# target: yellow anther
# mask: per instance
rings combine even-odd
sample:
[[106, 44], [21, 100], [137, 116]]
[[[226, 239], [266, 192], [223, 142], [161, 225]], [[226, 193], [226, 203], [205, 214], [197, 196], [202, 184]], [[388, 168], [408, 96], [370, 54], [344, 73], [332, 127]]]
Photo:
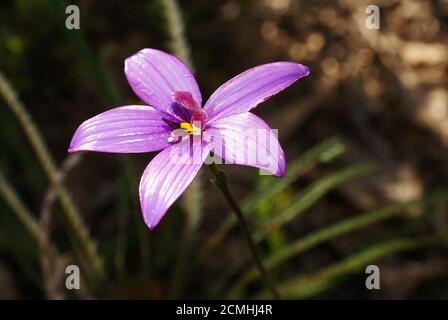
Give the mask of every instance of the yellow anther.
[[193, 132], [193, 128], [191, 124], [186, 122], [182, 122], [180, 125], [180, 129], [181, 128], [185, 130], [189, 133]]

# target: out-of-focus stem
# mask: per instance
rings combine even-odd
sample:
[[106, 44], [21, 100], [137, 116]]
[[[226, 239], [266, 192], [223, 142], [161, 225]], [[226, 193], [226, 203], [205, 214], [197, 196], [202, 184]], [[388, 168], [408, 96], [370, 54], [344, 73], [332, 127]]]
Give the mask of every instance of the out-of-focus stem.
[[0, 193], [3, 197], [6, 202], [10, 207], [16, 216], [18, 220], [22, 223], [31, 236], [37, 240], [41, 239], [42, 233], [36, 220], [32, 214], [25, 205], [20, 198], [14, 189], [9, 183], [6, 178], [0, 170]]
[[[39, 243], [46, 237], [45, 232], [40, 226], [36, 219], [33, 215], [25, 205], [22, 200], [12, 186], [11, 186], [1, 171], [0, 174], [0, 193], [13, 212], [29, 234]], [[55, 247], [51, 246], [51, 244], [48, 240], [47, 245], [47, 250], [49, 254], [51, 253], [54, 257], [58, 257], [58, 253]], [[47, 293], [47, 297], [52, 298], [56, 298], [56, 294], [53, 294], [54, 290], [49, 290], [50, 286], [52, 288], [54, 287], [46, 284], [45, 287]], [[46, 283], [50, 283], [50, 281], [45, 280]], [[61, 298], [61, 296], [57, 296], [57, 298]], [[55, 283], [52, 280], [51, 283]]]
[[184, 27], [182, 16], [180, 11], [179, 6], [176, 0], [162, 0], [163, 5], [168, 25], [168, 30], [170, 34], [171, 42], [172, 49], [176, 56], [182, 60], [193, 69], [192, 61], [188, 44], [185, 36]]
[[[193, 240], [202, 219], [202, 178], [200, 172], [184, 194], [182, 202], [185, 214], [185, 220], [184, 229], [182, 233], [177, 262], [173, 277], [170, 297], [174, 298], [180, 294], [185, 284], [184, 276], [189, 254], [189, 248]], [[162, 4], [165, 12], [170, 39], [171, 48], [174, 54], [193, 69], [192, 60], [190, 53], [190, 49], [184, 31], [184, 25], [181, 12], [177, 0], [162, 0]]]
[[52, 213], [52, 208], [53, 204], [57, 198], [57, 194], [67, 174], [80, 160], [82, 156], [81, 152], [76, 154], [73, 154], [66, 158], [60, 169], [57, 173], [55, 181], [49, 186], [43, 201], [41, 211], [39, 223], [42, 231], [42, 235], [39, 242], [41, 271], [42, 270], [44, 285], [48, 300], [49, 299], [60, 299], [63, 297], [58, 288], [63, 274], [52, 266], [52, 256], [55, 256], [51, 250], [50, 239], [51, 230], [50, 225]]
[[213, 162], [209, 167], [216, 179], [216, 184], [221, 191], [224, 197], [233, 211], [236, 215], [242, 232], [248, 245], [251, 252], [254, 260], [262, 278], [269, 289], [271, 293], [275, 299], [280, 299], [280, 295], [277, 290], [270, 276], [266, 270], [263, 264], [256, 246], [250, 232], [246, 221], [244, 215], [237, 202], [234, 198], [230, 190], [226, 175], [222, 170], [218, 169], [216, 165]]
[[[22, 128], [40, 164], [51, 183], [56, 183], [57, 179], [57, 168], [41, 135], [24, 105], [19, 99], [15, 91], [10, 83], [0, 71], [0, 94], [4, 99], [12, 112], [13, 112]], [[93, 281], [97, 283], [102, 282], [104, 274], [102, 262], [96, 251], [96, 246], [90, 236], [88, 231], [84, 225], [81, 217], [66, 188], [62, 187], [58, 190], [58, 197], [63, 209], [64, 217], [67, 222], [71, 232], [74, 236], [76, 240], [75, 246], [79, 246], [83, 256], [81, 260], [86, 264], [86, 268]]]

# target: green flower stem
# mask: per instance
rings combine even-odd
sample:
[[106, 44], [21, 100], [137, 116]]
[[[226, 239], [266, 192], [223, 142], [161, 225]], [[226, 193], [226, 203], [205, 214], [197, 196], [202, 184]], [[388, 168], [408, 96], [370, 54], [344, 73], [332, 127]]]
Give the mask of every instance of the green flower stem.
[[[377, 167], [372, 163], [363, 163], [350, 166], [331, 174], [327, 175], [316, 181], [294, 196], [286, 207], [273, 215], [260, 224], [257, 224], [252, 235], [255, 242], [257, 244], [264, 240], [272, 232], [279, 229], [290, 221], [299, 217], [308, 209], [326, 194], [341, 184], [368, 174], [372, 172]], [[229, 282], [227, 280], [239, 273], [244, 264], [240, 263], [229, 269], [227, 274], [223, 275], [222, 286]], [[287, 246], [283, 246], [274, 252], [284, 251]], [[247, 215], [247, 209], [245, 209], [243, 201], [243, 210]], [[253, 270], [257, 276], [259, 272], [254, 268]], [[218, 286], [216, 290], [220, 291], [223, 288]], [[265, 263], [268, 268], [270, 267]]]
[[234, 198], [230, 190], [228, 182], [227, 177], [224, 172], [217, 167], [213, 162], [209, 167], [215, 177], [216, 184], [222, 193], [231, 208], [234, 212], [236, 216], [242, 232], [248, 245], [260, 274], [271, 293], [276, 300], [281, 298], [270, 276], [266, 270], [263, 264], [256, 246], [254, 240], [253, 240], [243, 213], [238, 204]]
[[[343, 141], [337, 137], [333, 137], [315, 146], [303, 154], [299, 159], [288, 165], [288, 169], [285, 176], [281, 179], [272, 179], [267, 186], [259, 186], [242, 202], [242, 209], [245, 214], [249, 214], [254, 211], [257, 204], [262, 200], [271, 199], [280, 193], [309, 168], [314, 164], [322, 162], [327, 162], [340, 155], [345, 151], [346, 147]], [[198, 254], [197, 263], [199, 264], [207, 258], [212, 251], [216, 249], [236, 223], [235, 216], [228, 216], [220, 226], [208, 239]]]
[[[324, 242], [341, 236], [348, 233], [391, 218], [403, 213], [408, 209], [420, 205], [426, 205], [446, 199], [448, 196], [448, 189], [444, 189], [430, 193], [420, 198], [406, 202], [397, 204], [363, 213], [313, 232], [306, 236], [295, 241], [284, 248], [273, 254], [264, 261], [268, 270], [272, 269], [291, 258], [296, 256]], [[233, 287], [229, 291], [229, 296], [233, 296], [237, 294], [248, 284], [254, 281], [258, 278], [258, 271], [254, 268], [244, 274], [238, 279]]]

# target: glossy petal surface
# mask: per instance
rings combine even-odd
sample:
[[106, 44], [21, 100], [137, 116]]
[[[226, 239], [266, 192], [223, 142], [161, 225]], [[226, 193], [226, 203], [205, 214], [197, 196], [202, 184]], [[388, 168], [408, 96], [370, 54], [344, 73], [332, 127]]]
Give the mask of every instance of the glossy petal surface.
[[140, 202], [145, 222], [150, 229], [153, 229], [159, 222], [176, 199], [183, 193], [193, 180], [203, 163], [209, 151], [208, 146], [204, 145], [199, 139], [191, 143], [190, 138], [188, 137], [182, 141], [162, 151], [149, 163], [144, 172], [141, 179], [139, 192], [140, 196]]
[[266, 170], [279, 177], [284, 175], [286, 167], [284, 153], [275, 134], [265, 122], [257, 116], [248, 112], [247, 113], [239, 114], [216, 120], [206, 131], [212, 140], [210, 144], [210, 149], [227, 163], [251, 166]]
[[209, 119], [211, 121], [231, 115], [243, 113], [249, 111], [260, 103], [268, 99], [293, 83], [297, 80], [309, 74], [309, 69], [303, 65], [291, 62], [277, 62], [263, 65], [252, 68], [238, 75], [225, 83], [216, 90], [204, 106], [204, 110], [208, 113]]
[[136, 153], [156, 151], [163, 149], [169, 146], [167, 140], [170, 128], [167, 124], [163, 122], [160, 113], [152, 107], [132, 105], [115, 108], [102, 113], [84, 122], [76, 131], [70, 144], [69, 152], [82, 151], [93, 151], [117, 153]]
[[176, 57], [161, 51], [153, 49], [143, 49], [125, 60], [125, 73], [129, 83], [133, 90], [140, 99], [162, 112], [173, 115], [173, 106], [174, 100], [172, 96], [172, 92], [189, 92], [197, 104], [201, 105], [202, 101], [201, 94], [195, 79], [189, 67]]

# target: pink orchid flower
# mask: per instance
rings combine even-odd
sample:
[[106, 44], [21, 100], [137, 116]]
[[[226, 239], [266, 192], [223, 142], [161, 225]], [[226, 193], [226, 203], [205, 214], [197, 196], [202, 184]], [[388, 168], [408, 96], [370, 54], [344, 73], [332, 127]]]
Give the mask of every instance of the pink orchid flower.
[[[200, 91], [191, 70], [180, 60], [174, 56], [155, 49], [143, 49], [125, 60], [125, 73], [129, 83], [136, 95], [148, 105], [131, 105], [118, 107], [102, 113], [84, 122], [76, 131], [70, 144], [69, 152], [88, 151], [119, 153], [142, 153], [162, 150], [147, 166], [142, 176], [139, 188], [140, 202], [145, 223], [151, 230], [158, 224], [169, 208], [190, 184], [211, 151], [228, 163], [233, 163], [265, 169], [278, 177], [284, 176], [286, 164], [283, 151], [276, 136], [264, 121], [249, 111], [260, 103], [268, 99], [301, 78], [309, 75], [309, 69], [305, 66], [291, 62], [276, 62], [258, 66], [241, 73], [218, 88], [202, 108], [202, 99]], [[263, 153], [266, 161], [260, 161], [253, 153]], [[262, 140], [254, 131], [262, 131], [265, 135]]]

